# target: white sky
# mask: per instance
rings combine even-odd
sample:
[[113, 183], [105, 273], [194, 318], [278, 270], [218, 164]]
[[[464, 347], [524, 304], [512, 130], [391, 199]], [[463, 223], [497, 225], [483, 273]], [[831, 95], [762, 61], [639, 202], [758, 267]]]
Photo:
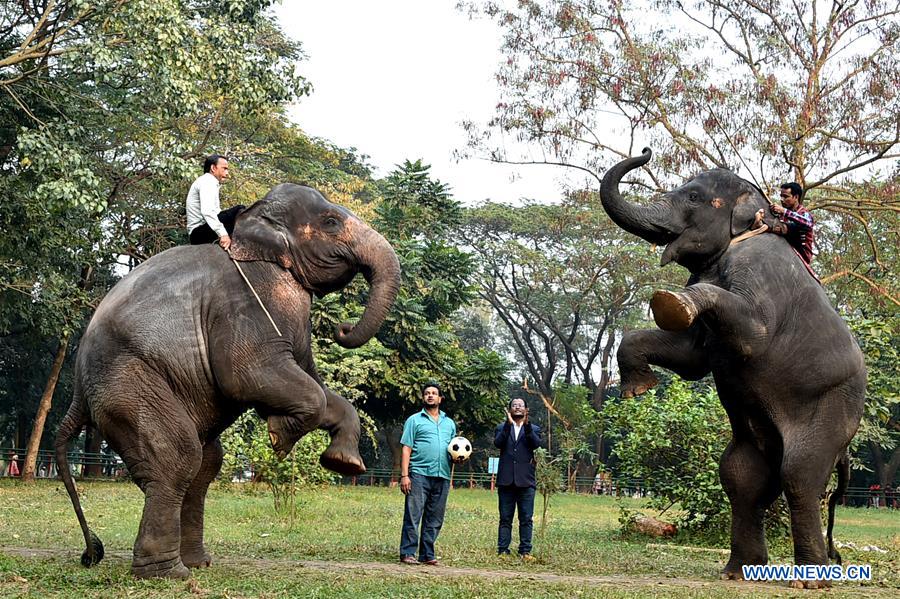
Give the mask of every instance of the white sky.
[[275, 11], [286, 34], [302, 43], [308, 59], [299, 65], [300, 72], [312, 82], [315, 91], [292, 108], [289, 115], [309, 135], [324, 138], [343, 148], [352, 147], [369, 156], [378, 176], [384, 176], [400, 162], [421, 158], [432, 167], [432, 176], [451, 186], [455, 198], [469, 205], [485, 199], [514, 203], [524, 196], [549, 203], [560, 199], [563, 178], [575, 175], [557, 167], [541, 165], [514, 167], [495, 164], [483, 159], [454, 160], [452, 151], [464, 148], [467, 136], [459, 123], [467, 118], [483, 124], [491, 117], [498, 98], [493, 75], [499, 59], [500, 32], [494, 23], [484, 20], [473, 21], [455, 9], [456, 0], [330, 0], [326, 2], [284, 2]]

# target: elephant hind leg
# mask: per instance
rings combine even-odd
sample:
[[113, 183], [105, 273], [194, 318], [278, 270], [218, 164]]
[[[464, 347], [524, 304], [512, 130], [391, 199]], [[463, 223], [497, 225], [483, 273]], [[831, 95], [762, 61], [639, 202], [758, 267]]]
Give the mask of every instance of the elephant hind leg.
[[203, 542], [205, 499], [209, 485], [221, 469], [223, 458], [223, 451], [219, 438], [204, 445], [202, 452], [202, 462], [200, 468], [190, 486], [185, 494], [181, 509], [181, 536], [180, 551], [182, 563], [188, 567], [207, 567], [211, 565], [211, 557]]
[[798, 442], [793, 446], [785, 439], [785, 455], [782, 467], [782, 478], [786, 496], [790, 510], [792, 535], [794, 546], [794, 559], [796, 564], [828, 564], [828, 556], [825, 539], [822, 533], [822, 513], [820, 497], [824, 492], [840, 448], [830, 446], [831, 439], [817, 443], [806, 437], [803, 444]]
[[776, 472], [772, 471], [764, 456], [755, 445], [745, 441], [738, 441], [733, 439], [726, 449], [720, 461], [720, 477], [731, 504], [732, 519], [731, 532], [731, 556], [722, 573], [722, 579], [743, 579], [742, 565], [766, 565], [768, 558], [764, 525], [765, 512], [781, 492], [780, 482]]
[[[201, 461], [201, 447], [196, 430], [177, 399], [169, 392], [163, 397], [157, 385], [154, 389], [156, 397], [151, 402], [145, 397], [140, 401], [139, 423], [134, 427], [131, 440], [120, 440], [121, 454], [136, 484], [143, 490], [145, 497], [142, 518], [133, 551], [132, 574], [140, 578], [160, 577], [187, 578], [191, 574], [181, 560], [181, 515], [184, 496], [197, 476]], [[123, 405], [135, 405], [132, 401]]]
[[359, 417], [355, 409], [346, 399], [325, 387], [326, 410], [319, 428], [327, 431], [331, 438], [330, 444], [320, 456], [320, 462], [324, 467], [341, 474], [349, 476], [358, 475], [364, 473], [366, 469], [358, 448], [360, 436], [360, 424]]

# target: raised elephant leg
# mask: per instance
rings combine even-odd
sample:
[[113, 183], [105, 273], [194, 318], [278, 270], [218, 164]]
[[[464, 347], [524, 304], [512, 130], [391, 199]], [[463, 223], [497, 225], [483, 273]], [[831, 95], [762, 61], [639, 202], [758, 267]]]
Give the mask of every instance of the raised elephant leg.
[[624, 336], [617, 353], [617, 358], [621, 375], [621, 389], [624, 397], [639, 395], [656, 386], [658, 381], [650, 368], [651, 364], [671, 370], [688, 380], [697, 380], [706, 375], [710, 370], [706, 357], [701, 348], [701, 333], [696, 326], [687, 331], [677, 333], [657, 330], [647, 330], [629, 331]]
[[684, 291], [676, 292], [662, 290], [655, 292], [650, 304], [656, 323], [661, 329], [671, 331], [685, 331], [702, 315], [708, 317], [711, 325], [716, 328], [722, 339], [743, 355], [748, 356], [752, 355], [755, 342], [768, 338], [768, 331], [751, 303], [739, 295], [716, 286], [703, 283], [688, 286]]
[[296, 442], [304, 435], [318, 427], [326, 412], [326, 398], [322, 387], [289, 356], [288, 358], [248, 367], [244, 374], [241, 394], [267, 421], [270, 439], [275, 452], [281, 460], [290, 452]]
[[344, 475], [356, 475], [364, 473], [366, 469], [358, 450], [360, 434], [360, 424], [359, 417], [354, 407], [343, 397], [324, 387], [326, 402], [326, 411], [318, 427], [328, 432], [332, 441], [320, 457], [320, 462], [324, 467]]
[[208, 567], [211, 563], [211, 557], [204, 545], [203, 539], [205, 499], [209, 485], [221, 469], [223, 458], [223, 450], [218, 438], [204, 446], [202, 452], [202, 461], [199, 471], [185, 494], [181, 509], [181, 558], [184, 565], [188, 567]]
[[732, 521], [731, 528], [731, 555], [722, 573], [722, 579], [743, 579], [742, 565], [765, 565], [768, 559], [764, 527], [764, 517], [767, 509], [781, 492], [780, 481], [756, 446], [746, 441], [737, 441], [732, 439], [721, 458], [719, 468], [721, 481], [731, 504]]

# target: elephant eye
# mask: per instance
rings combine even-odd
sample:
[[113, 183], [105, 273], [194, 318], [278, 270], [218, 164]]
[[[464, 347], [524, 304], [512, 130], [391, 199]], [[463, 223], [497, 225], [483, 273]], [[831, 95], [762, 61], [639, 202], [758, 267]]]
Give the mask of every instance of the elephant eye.
[[698, 193], [694, 191], [691, 191], [688, 197], [690, 201], [699, 201], [700, 197]]
[[335, 227], [339, 226], [340, 223], [338, 219], [334, 217], [327, 217], [324, 222], [324, 224], [328, 227]]

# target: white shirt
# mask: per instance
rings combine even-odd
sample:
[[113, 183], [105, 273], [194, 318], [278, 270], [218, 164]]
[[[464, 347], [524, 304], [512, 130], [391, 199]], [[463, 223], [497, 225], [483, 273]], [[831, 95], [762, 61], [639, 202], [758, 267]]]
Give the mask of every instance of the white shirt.
[[227, 235], [225, 227], [218, 219], [218, 214], [221, 210], [219, 196], [219, 181], [210, 173], [205, 173], [197, 178], [191, 186], [186, 199], [186, 211], [187, 229], [189, 234], [197, 227], [205, 223], [220, 237]]
[[513, 424], [513, 439], [516, 440], [518, 439], [523, 425], [515, 424]]

